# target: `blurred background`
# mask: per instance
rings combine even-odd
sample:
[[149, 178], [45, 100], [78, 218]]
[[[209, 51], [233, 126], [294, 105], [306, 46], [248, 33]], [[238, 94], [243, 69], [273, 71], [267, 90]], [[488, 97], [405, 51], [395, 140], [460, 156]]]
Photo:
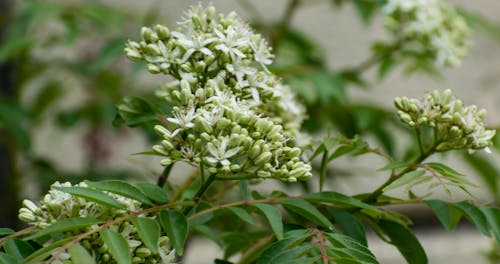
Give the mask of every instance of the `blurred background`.
[[[0, 5], [0, 179], [0, 227], [19, 227], [16, 213], [23, 198], [38, 199], [54, 181], [80, 182], [85, 179], [97, 180], [111, 178], [154, 182], [161, 169], [157, 158], [132, 154], [149, 150], [156, 137], [145, 129], [155, 117], [146, 115], [151, 106], [135, 97], [134, 102], [137, 112], [116, 118], [116, 105], [123, 103], [123, 96], [153, 96], [153, 91], [168, 78], [147, 73], [143, 64], [129, 62], [122, 53], [125, 40], [138, 38], [141, 26], [161, 23], [174, 30], [176, 22], [189, 5], [196, 5], [200, 1], [125, 1], [121, 0], [83, 1], [23, 1], [1, 0]], [[371, 144], [396, 157], [406, 157], [417, 149], [406, 127], [398, 122], [391, 103], [396, 96], [421, 97], [426, 91], [450, 89], [467, 104], [475, 104], [488, 110], [488, 123], [493, 128], [500, 126], [500, 39], [500, 0], [449, 0], [467, 19], [473, 29], [473, 45], [469, 54], [458, 68], [437, 71], [423, 61], [401, 66], [390, 56], [381, 56], [380, 43], [388, 42], [391, 37], [384, 28], [379, 9], [384, 0], [237, 0], [212, 0], [212, 4], [222, 13], [234, 11], [254, 25], [258, 31], [268, 38], [276, 54], [276, 62], [271, 69], [293, 87], [307, 108], [308, 118], [303, 129], [317, 135], [340, 134], [350, 137], [360, 135]], [[491, 250], [491, 242], [465, 223], [452, 233], [447, 233], [426, 207], [406, 207], [399, 208], [413, 219], [418, 236], [429, 255], [430, 263], [500, 263]], [[481, 185], [472, 192], [480, 203], [500, 203], [499, 157], [497, 143], [492, 154], [459, 152], [438, 157]], [[330, 165], [327, 189], [352, 194], [370, 191], [384, 181], [385, 174], [375, 172], [383, 161], [371, 156], [359, 158], [341, 158]], [[192, 242], [184, 263], [202, 263], [221, 252], [209, 240], [198, 239]], [[404, 263], [397, 251], [374, 236], [369, 245], [381, 263]], [[455, 201], [471, 198], [459, 193], [450, 196], [437, 192], [434, 196]], [[312, 182], [286, 188], [317, 190]], [[284, 188], [278, 184], [253, 187], [265, 189]], [[178, 169], [173, 178], [174, 183], [186, 174]], [[395, 191], [392, 195], [406, 195]]]

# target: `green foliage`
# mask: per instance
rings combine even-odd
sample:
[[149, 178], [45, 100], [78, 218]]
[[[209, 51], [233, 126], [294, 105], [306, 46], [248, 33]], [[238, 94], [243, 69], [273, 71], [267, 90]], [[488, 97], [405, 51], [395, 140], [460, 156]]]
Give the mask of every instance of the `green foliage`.
[[111, 230], [102, 230], [100, 234], [105, 244], [108, 248], [110, 253], [118, 264], [131, 264], [131, 255], [129, 251], [127, 242], [118, 232]]
[[[305, 2], [292, 0], [282, 21], [271, 26], [258, 21], [261, 32], [270, 32], [269, 39], [276, 53], [276, 63], [267, 67], [273, 57], [264, 37], [250, 30], [244, 22], [233, 15], [217, 15], [213, 7], [194, 7], [187, 13], [179, 32], [170, 31], [166, 26], [156, 25], [141, 30], [141, 41], [128, 42], [125, 49], [127, 56], [134, 60], [144, 60], [150, 72], [167, 74], [177, 80], [154, 92], [132, 92], [133, 75], [120, 67], [123, 44], [126, 38], [119, 29], [135, 16], [94, 3], [60, 4], [37, 1], [19, 3], [14, 15], [18, 20], [5, 32], [5, 40], [0, 46], [0, 62], [14, 63], [21, 76], [14, 95], [0, 99], [0, 128], [2, 144], [9, 144], [37, 174], [43, 187], [55, 180], [78, 180], [77, 173], [66, 173], [43, 157], [37, 157], [31, 147], [36, 125], [57, 120], [59, 126], [69, 129], [85, 123], [91, 133], [116, 130], [108, 125], [137, 127], [155, 144], [154, 151], [139, 153], [164, 156], [161, 164], [166, 167], [157, 186], [152, 181], [129, 183], [131, 172], [99, 171], [92, 153], [84, 182], [74, 186], [69, 183], [54, 183], [39, 204], [25, 199], [18, 218], [33, 226], [17, 232], [8, 228], [0, 228], [0, 263], [177, 263], [185, 253], [191, 238], [203, 235], [219, 246], [224, 253], [214, 263], [232, 263], [229, 258], [237, 258], [240, 264], [293, 263], [368, 263], [380, 263], [368, 247], [367, 228], [371, 230], [385, 242], [394, 246], [409, 264], [429, 263], [427, 255], [412, 229], [412, 221], [387, 204], [426, 204], [447, 231], [452, 231], [466, 218], [478, 231], [500, 243], [500, 210], [495, 207], [481, 207], [470, 201], [450, 202], [430, 198], [435, 187], [442, 186], [452, 198], [452, 186], [467, 192], [476, 185], [464, 175], [435, 158], [432, 162], [425, 161], [440, 151], [485, 149], [499, 137], [483, 123], [485, 113], [474, 106], [464, 106], [447, 91], [431, 93], [423, 100], [400, 98], [395, 101], [398, 114], [381, 106], [355, 102], [350, 96], [352, 87], [367, 89], [373, 84], [363, 73], [375, 67], [377, 80], [381, 82], [401, 66], [408, 74], [416, 71], [439, 74], [442, 66], [457, 65], [468, 43], [461, 42], [469, 29], [450, 5], [432, 6], [427, 10], [415, 5], [409, 10], [388, 7], [393, 1], [333, 0], [334, 5], [352, 4], [366, 26], [382, 20], [394, 38], [373, 43], [370, 57], [358, 65], [329, 69], [324, 50], [315, 42], [289, 25], [292, 14]], [[365, 193], [349, 195], [328, 189], [331, 180], [339, 181], [336, 164], [368, 154], [384, 159], [372, 170], [386, 175], [386, 181]], [[94, 54], [67, 59], [54, 58], [49, 62], [30, 57], [34, 50], [72, 46], [98, 34]], [[405, 35], [402, 30], [419, 17], [413, 14], [433, 10], [454, 26], [442, 31], [416, 32]], [[462, 156], [479, 174], [493, 196], [498, 196], [498, 170], [491, 160], [475, 154]], [[88, 95], [87, 103], [60, 109], [54, 107], [65, 100], [67, 89], [59, 76], [68, 76], [80, 80]], [[181, 160], [192, 164], [198, 171], [177, 186], [169, 177], [171, 165]], [[58, 20], [64, 29], [60, 35], [47, 32], [47, 40], [29, 34], [46, 20]], [[460, 10], [470, 24], [496, 36], [497, 26], [479, 15]], [[448, 43], [453, 54], [445, 54], [429, 40], [444, 34], [453, 34], [455, 43]], [[266, 184], [270, 178], [287, 179], [282, 191], [260, 192], [258, 183]], [[302, 148], [299, 126], [307, 114], [304, 130], [317, 133], [314, 140]], [[37, 78], [43, 81], [29, 100], [24, 99], [29, 82]], [[390, 197], [384, 193], [403, 187], [409, 198]], [[425, 195], [414, 193], [413, 186], [428, 184]], [[410, 145], [399, 145], [400, 133], [411, 140]], [[295, 90], [282, 90], [281, 79]], [[304, 103], [306, 114], [294, 97], [294, 93]], [[304, 187], [292, 196], [292, 185]], [[317, 137], [329, 133], [333, 128], [336, 136]]]
[[182, 256], [184, 252], [184, 245], [186, 241], [188, 234], [189, 229], [188, 228], [188, 223], [186, 217], [180, 213], [175, 210], [160, 211], [159, 219], [164, 231], [165, 231], [171, 241], [172, 245], [176, 251], [178, 255]]

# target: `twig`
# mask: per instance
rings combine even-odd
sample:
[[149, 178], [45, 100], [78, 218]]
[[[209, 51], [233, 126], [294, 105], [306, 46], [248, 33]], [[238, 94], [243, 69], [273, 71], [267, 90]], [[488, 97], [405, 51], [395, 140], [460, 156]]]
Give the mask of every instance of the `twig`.
[[107, 222], [100, 226], [94, 229], [88, 231], [77, 236], [72, 240], [68, 243], [61, 247], [56, 250], [48, 260], [43, 263], [50, 264], [54, 260], [61, 254], [64, 252], [72, 245], [79, 242], [82, 239], [90, 235], [105, 229], [114, 224], [116, 224], [126, 220], [133, 216], [136, 216], [173, 207], [176, 206], [183, 206], [190, 205], [194, 202], [190, 201], [185, 201], [183, 202], [177, 202], [163, 205], [155, 206], [150, 208], [135, 212], [131, 212], [128, 214], [123, 216]]
[[18, 237], [23, 235], [28, 234], [37, 229], [37, 227], [36, 226], [33, 226], [29, 227], [14, 233], [10, 235], [4, 237], [0, 239], [0, 245], [1, 245], [6, 241], [12, 238]]
[[159, 177], [157, 181], [157, 184], [158, 186], [163, 188], [168, 179], [169, 176], [173, 166], [173, 163], [165, 167], [163, 171]]

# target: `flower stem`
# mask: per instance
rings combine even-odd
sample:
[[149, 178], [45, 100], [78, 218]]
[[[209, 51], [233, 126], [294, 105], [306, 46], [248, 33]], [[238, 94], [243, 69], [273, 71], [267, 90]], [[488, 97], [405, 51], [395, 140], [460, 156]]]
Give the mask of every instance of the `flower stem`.
[[323, 191], [324, 182], [327, 175], [327, 167], [329, 152], [328, 150], [325, 150], [323, 154], [321, 163], [319, 179], [319, 188], [320, 192]]
[[173, 165], [174, 164], [169, 164], [171, 165], [166, 166], [163, 171], [159, 177], [157, 181], [157, 184], [158, 186], [163, 188], [165, 184], [166, 183], [172, 169]]
[[437, 145], [436, 143], [428, 152], [424, 152], [419, 155], [411, 164], [403, 170], [397, 174], [391, 174], [391, 175], [387, 181], [385, 182], [379, 187], [364, 199], [363, 198], [363, 202], [367, 203], [371, 203], [375, 202], [380, 195], [383, 194], [383, 190], [392, 183], [403, 176], [405, 174], [413, 170], [414, 170], [415, 166], [419, 164], [435, 152], [435, 148]]

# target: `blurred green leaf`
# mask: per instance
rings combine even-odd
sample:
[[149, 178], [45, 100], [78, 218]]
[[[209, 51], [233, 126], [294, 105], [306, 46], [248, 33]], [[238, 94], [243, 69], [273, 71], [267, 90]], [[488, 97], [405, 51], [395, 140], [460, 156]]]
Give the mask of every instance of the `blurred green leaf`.
[[54, 189], [71, 194], [72, 195], [107, 206], [114, 208], [126, 210], [126, 206], [122, 203], [118, 202], [117, 200], [110, 196], [100, 191], [92, 189], [81, 187], [74, 186], [70, 187], [53, 187]]
[[133, 224], [136, 228], [140, 238], [147, 248], [151, 250], [154, 254], [158, 254], [158, 243], [160, 236], [160, 228], [158, 224], [155, 220], [149, 218], [139, 217], [132, 217], [131, 220]]
[[403, 176], [394, 181], [383, 189], [383, 191], [387, 191], [392, 190], [398, 188], [402, 186], [407, 186], [407, 189], [408, 188], [415, 185], [415, 184], [419, 184], [432, 179], [432, 177], [422, 177], [427, 173], [423, 170], [415, 170], [404, 174]]
[[252, 225], [256, 225], [256, 224], [252, 217], [245, 209], [238, 207], [229, 207], [228, 209], [237, 216], [244, 221]]
[[356, 216], [346, 211], [340, 209], [332, 208], [328, 208], [328, 212], [334, 217], [335, 223], [339, 225], [343, 232], [345, 234], [353, 238], [366, 247], [367, 246], [367, 242], [365, 230], [363, 226]]
[[487, 220], [489, 225], [492, 232], [495, 236], [497, 243], [500, 243], [500, 209], [498, 208], [482, 208], [480, 209], [486, 217]]
[[151, 205], [151, 202], [145, 194], [138, 188], [124, 181], [116, 180], [109, 180], [107, 181], [102, 181], [98, 182], [86, 181], [85, 182], [89, 187], [104, 191], [110, 192], [116, 194], [138, 201], [142, 203]]
[[121, 234], [113, 230], [103, 230], [99, 232], [105, 244], [106, 244], [111, 255], [118, 264], [131, 264], [131, 253], [128, 247], [128, 243], [121, 235]]
[[466, 218], [472, 223], [485, 235], [489, 237], [491, 237], [488, 226], [486, 217], [485, 216], [480, 209], [469, 203], [464, 201], [456, 203], [452, 205], [460, 209], [463, 213]]
[[12, 239], [7, 240], [3, 246], [4, 249], [6, 254], [15, 258], [19, 262], [33, 253], [35, 250], [30, 244], [20, 239], [16, 238], [12, 238]]
[[160, 204], [164, 204], [168, 202], [168, 194], [165, 189], [162, 188], [154, 184], [144, 182], [140, 182], [138, 183], [134, 183], [134, 185], [140, 189], [148, 198]]
[[260, 203], [256, 203], [258, 204], [252, 204], [252, 206], [258, 209], [264, 216], [270, 225], [278, 240], [284, 239], [283, 238], [283, 227], [282, 216], [280, 210], [272, 205]]
[[73, 230], [86, 227], [97, 224], [103, 222], [97, 219], [93, 218], [72, 217], [74, 218], [68, 218], [60, 220], [56, 222], [48, 227], [38, 231], [35, 233], [25, 238], [27, 240], [33, 240], [33, 239], [45, 236], [70, 230]]
[[333, 224], [315, 207], [311, 204], [305, 200], [296, 198], [294, 199], [288, 199], [280, 201], [280, 202], [286, 209], [296, 213], [302, 216], [316, 224], [318, 224], [330, 230], [334, 230]]
[[434, 213], [447, 231], [452, 231], [458, 223], [461, 218], [462, 214], [461, 210], [459, 210], [453, 206], [446, 203], [440, 200], [427, 200], [426, 202], [428, 206], [432, 209]]
[[84, 247], [79, 244], [75, 243], [68, 247], [68, 253], [70, 254], [72, 263], [77, 264], [90, 264], [95, 263], [94, 259]]
[[399, 251], [403, 256], [406, 260], [408, 264], [427, 264], [428, 260], [425, 252], [423, 248], [418, 240], [415, 236], [412, 231], [401, 225], [390, 221], [382, 220], [377, 224], [381, 229], [391, 240], [391, 244], [398, 248]]
[[14, 257], [10, 255], [5, 254], [4, 252], [0, 252], [0, 263], [3, 264], [17, 264], [19, 263], [17, 259]]
[[165, 210], [160, 212], [159, 220], [164, 230], [169, 238], [172, 245], [178, 255], [182, 256], [184, 252], [184, 246], [189, 232], [188, 223], [186, 217], [180, 213], [175, 210], [171, 209], [172, 210]]

